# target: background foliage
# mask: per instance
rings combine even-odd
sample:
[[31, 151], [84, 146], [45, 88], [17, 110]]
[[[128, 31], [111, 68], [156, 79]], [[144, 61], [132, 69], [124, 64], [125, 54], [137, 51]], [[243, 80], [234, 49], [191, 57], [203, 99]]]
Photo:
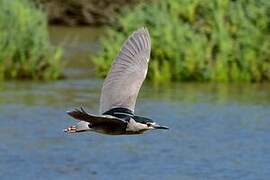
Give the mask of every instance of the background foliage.
[[133, 5], [143, 0], [31, 0], [41, 5], [48, 15], [48, 17], [50, 24], [60, 24], [72, 26], [77, 25], [93, 25], [95, 26], [107, 24], [114, 24], [116, 20], [116, 16], [120, 10], [124, 7]]
[[102, 50], [100, 54], [94, 60], [97, 72], [100, 76], [104, 76], [108, 71], [113, 60], [116, 56], [125, 38], [133, 31], [142, 26], [148, 27], [152, 40], [152, 51], [151, 56], [149, 78], [155, 81], [165, 82], [170, 81], [215, 81], [219, 82], [238, 81], [258, 82], [270, 80], [270, 2], [267, 0], [202, 0], [170, 0], [166, 1], [160, 1], [149, 4], [140, 4], [133, 9], [127, 9], [123, 11], [118, 20], [119, 23], [108, 30], [107, 36], [101, 40]]
[[49, 42], [47, 23], [46, 15], [40, 10], [35, 7], [28, 0], [1, 0], [0, 3], [0, 79], [46, 79], [44, 80], [60, 78], [61, 70], [61, 62], [60, 64], [61, 53], [61, 49], [54, 49]]

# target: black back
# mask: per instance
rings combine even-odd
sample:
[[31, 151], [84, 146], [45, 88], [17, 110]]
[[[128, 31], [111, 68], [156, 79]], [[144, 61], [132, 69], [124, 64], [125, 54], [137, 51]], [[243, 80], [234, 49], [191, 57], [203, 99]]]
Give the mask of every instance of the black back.
[[111, 109], [108, 111], [102, 114], [105, 115], [109, 115], [119, 118], [126, 120], [124, 121], [129, 121], [130, 119], [131, 118], [132, 118], [137, 122], [145, 124], [149, 122], [153, 122], [153, 120], [151, 120], [151, 119], [140, 116], [135, 116], [132, 111], [126, 108], [125, 108], [117, 107], [119, 108], [115, 108]]
[[123, 119], [126, 121], [129, 121], [131, 116], [132, 118], [134, 115], [132, 111], [126, 108], [124, 108], [118, 107], [120, 108], [116, 108], [110, 109], [111, 110], [105, 112], [105, 113], [102, 114], [105, 115], [110, 115], [118, 118]]
[[133, 119], [137, 122], [145, 124], [151, 122], [152, 124], [153, 120], [145, 117], [139, 116], [133, 116]]

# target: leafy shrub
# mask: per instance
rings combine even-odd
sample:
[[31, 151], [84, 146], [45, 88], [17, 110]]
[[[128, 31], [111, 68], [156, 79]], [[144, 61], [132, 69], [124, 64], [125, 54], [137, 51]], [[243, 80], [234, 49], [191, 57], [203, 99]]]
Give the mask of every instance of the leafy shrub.
[[258, 0], [256, 1], [248, 0], [169, 0], [167, 1], [160, 1], [150, 4], [141, 4], [133, 9], [127, 9], [123, 11], [118, 20], [119, 23], [108, 30], [107, 36], [101, 40], [102, 49], [98, 57], [94, 58], [94, 63], [99, 75], [104, 76], [108, 70], [112, 61], [116, 56], [125, 38], [133, 31], [141, 26], [145, 26], [149, 29], [152, 40], [152, 52], [151, 54], [149, 78], [155, 81], [167, 82], [168, 81], [214, 81], [218, 82], [239, 81], [257, 82], [270, 80], [270, 4], [268, 0]]
[[33, 4], [26, 0], [1, 0], [0, 3], [0, 79], [46, 79], [44, 80], [60, 78], [61, 70], [61, 65], [60, 61], [61, 55], [61, 50], [52, 48], [49, 42], [46, 17], [41, 10], [37, 9]]

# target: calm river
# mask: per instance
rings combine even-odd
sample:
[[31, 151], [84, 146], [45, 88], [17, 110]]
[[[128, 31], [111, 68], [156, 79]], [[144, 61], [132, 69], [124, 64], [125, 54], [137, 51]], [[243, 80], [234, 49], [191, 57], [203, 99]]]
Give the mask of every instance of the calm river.
[[[176, 180], [181, 179], [186, 180], [209, 179], [218, 180], [222, 179], [265, 180], [270, 179], [270, 84], [239, 84], [227, 85], [188, 83], [172, 84], [158, 87], [148, 82], [144, 83], [137, 102], [136, 114], [152, 118], [161, 124], [169, 126], [170, 131], [154, 130], [143, 135], [131, 136], [111, 136], [92, 133], [83, 133], [75, 135], [64, 134], [62, 130], [76, 121], [66, 115], [67, 110], [82, 106], [89, 112], [98, 113], [100, 91], [102, 84], [102, 80], [94, 78], [87, 52], [95, 53], [98, 47], [95, 31], [85, 29], [77, 33], [78, 29], [67, 29], [59, 27], [51, 29], [53, 42], [62, 42], [68, 51], [65, 55], [67, 62], [66, 79], [53, 82], [19, 82], [15, 81], [0, 83], [0, 179], [99, 179], [136, 180], [153, 179]], [[89, 38], [76, 37], [76, 34], [81, 34]], [[71, 39], [73, 43], [65, 43], [65, 37], [67, 42]], [[63, 34], [70, 34], [64, 37]]]

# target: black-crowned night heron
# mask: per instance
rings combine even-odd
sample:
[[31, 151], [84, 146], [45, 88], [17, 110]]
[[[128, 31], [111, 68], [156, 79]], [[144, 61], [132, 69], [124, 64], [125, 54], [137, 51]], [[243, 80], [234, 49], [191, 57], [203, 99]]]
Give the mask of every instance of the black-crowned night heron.
[[77, 124], [66, 129], [63, 131], [70, 133], [75, 133], [79, 132], [92, 131], [105, 134], [114, 135], [141, 134], [147, 130], [156, 129], [168, 129], [168, 127], [159, 125], [152, 120], [144, 117], [134, 115], [134, 109], [138, 93], [147, 73], [151, 47], [151, 40], [147, 28], [140, 28], [131, 35], [129, 37], [125, 42], [120, 51], [117, 57], [114, 61], [110, 70], [104, 82], [101, 94], [100, 103], [100, 115], [93, 115], [85, 112], [83, 108], [67, 112], [70, 116], [81, 121]]

